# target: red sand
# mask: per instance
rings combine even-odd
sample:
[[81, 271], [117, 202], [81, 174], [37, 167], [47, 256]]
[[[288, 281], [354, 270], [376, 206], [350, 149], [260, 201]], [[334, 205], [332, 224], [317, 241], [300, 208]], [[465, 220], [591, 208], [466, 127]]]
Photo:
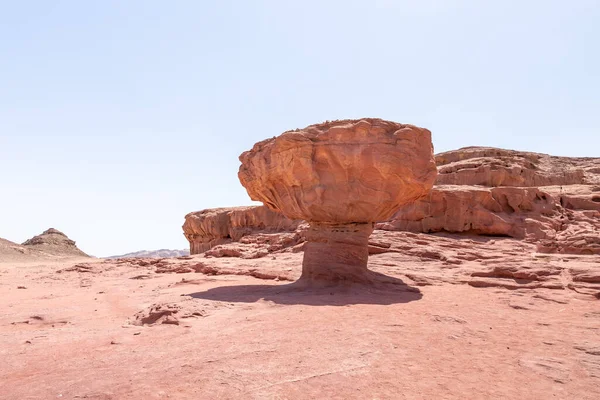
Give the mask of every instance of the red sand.
[[[378, 291], [359, 288], [302, 292], [285, 290], [286, 280], [299, 276], [302, 253], [285, 253], [257, 259], [187, 257], [161, 260], [87, 260], [74, 261], [0, 264], [0, 399], [8, 399], [296, 399], [600, 399], [600, 264], [597, 256], [539, 255], [531, 247], [511, 239], [475, 240], [452, 237], [396, 233], [391, 249], [403, 243], [406, 250], [370, 256], [369, 268], [403, 280], [408, 286]], [[444, 249], [444, 260], [436, 256]], [[175, 273], [195, 269], [201, 272]]]

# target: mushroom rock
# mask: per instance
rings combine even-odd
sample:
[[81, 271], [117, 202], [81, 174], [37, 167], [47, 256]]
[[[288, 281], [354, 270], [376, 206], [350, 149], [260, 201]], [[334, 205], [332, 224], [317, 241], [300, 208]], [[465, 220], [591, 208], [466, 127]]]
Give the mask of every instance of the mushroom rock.
[[374, 274], [367, 269], [368, 251], [368, 239], [376, 222], [388, 220], [401, 207], [417, 200], [428, 194], [437, 176], [430, 131], [414, 126], [370, 118], [368, 119], [334, 121], [309, 126], [300, 130], [287, 131], [277, 137], [259, 142], [250, 150], [240, 156], [241, 165], [238, 176], [252, 199], [263, 202], [270, 209], [281, 213], [292, 220], [306, 220], [310, 226], [306, 234], [301, 282], [308, 283], [366, 282], [373, 281]]

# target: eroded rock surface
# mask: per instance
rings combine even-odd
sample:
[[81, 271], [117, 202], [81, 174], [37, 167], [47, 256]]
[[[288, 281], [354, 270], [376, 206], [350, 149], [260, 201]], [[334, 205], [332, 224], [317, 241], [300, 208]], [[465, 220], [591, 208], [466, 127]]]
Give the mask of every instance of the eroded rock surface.
[[87, 254], [86, 254], [76, 247], [76, 242], [70, 239], [63, 233], [53, 228], [51, 228], [38, 235], [22, 243], [23, 246], [41, 251], [46, 253], [63, 256], [74, 256], [87, 257]]
[[[575, 254], [600, 254], [600, 158], [570, 158], [489, 148], [467, 148], [436, 155], [440, 174], [430, 194], [410, 204], [403, 206], [388, 221], [377, 223], [374, 229], [431, 233], [438, 232], [460, 233], [476, 235], [513, 237], [537, 244], [540, 252]], [[199, 234], [197, 241], [205, 241], [202, 252], [219, 243], [229, 243], [230, 239], [213, 241], [214, 236]], [[249, 215], [251, 220], [260, 220], [264, 211], [254, 207], [245, 207], [244, 212]], [[270, 223], [267, 218], [263, 228], [271, 233], [278, 231], [279, 219], [275, 218], [275, 223]], [[305, 225], [299, 224], [294, 245], [302, 244]], [[220, 229], [226, 232], [231, 229], [229, 219], [223, 219]], [[528, 186], [536, 183], [550, 183], [554, 186]], [[238, 231], [243, 236], [252, 235], [252, 230]], [[267, 252], [255, 250], [251, 251], [252, 256]], [[214, 210], [206, 210], [206, 214], [212, 214]], [[220, 253], [228, 253], [221, 248]]]
[[412, 204], [401, 208], [391, 220], [376, 225], [378, 229], [397, 231], [405, 231], [431, 233], [440, 231], [459, 233], [464, 232], [476, 235], [505, 236], [523, 239], [530, 233], [538, 238], [547, 236], [546, 231], [559, 229], [560, 223], [560, 213], [553, 197], [537, 188], [495, 187], [487, 187], [467, 185], [440, 185], [434, 187], [430, 195]]
[[468, 147], [442, 153], [436, 155], [436, 163], [438, 167], [439, 174], [436, 181], [437, 185], [477, 185], [493, 187], [507, 186], [520, 187], [558, 186], [583, 184], [592, 185], [600, 184], [600, 158], [592, 158], [559, 157], [536, 153], [485, 147]]
[[[430, 194], [402, 208], [389, 220], [375, 224], [375, 230], [420, 232], [427, 233], [443, 232], [482, 236], [512, 237], [536, 244], [539, 252], [566, 254], [600, 254], [600, 159], [556, 157], [540, 154], [489, 148], [466, 148], [440, 154], [436, 156], [440, 174]], [[282, 241], [280, 247], [267, 248], [260, 242], [265, 240], [254, 236], [251, 230], [240, 231], [246, 243], [231, 243], [217, 249], [214, 255], [225, 255], [237, 254], [244, 257], [255, 258], [292, 245], [296, 252], [302, 250], [306, 225], [300, 223], [295, 235], [288, 231], [293, 238]], [[272, 223], [265, 219], [264, 229], [270, 233], [269, 242], [277, 242], [278, 220]], [[246, 207], [243, 212], [254, 215], [250, 220], [261, 220], [263, 209], [254, 207]], [[386, 251], [370, 243], [370, 254]], [[222, 231], [230, 230], [229, 221], [224, 218]], [[530, 186], [538, 183], [552, 186]], [[214, 236], [207, 236], [205, 240], [211, 241]], [[226, 240], [219, 243], [230, 243]]]
[[238, 241], [243, 237], [253, 233], [266, 232], [295, 232], [302, 221], [289, 219], [280, 213], [275, 212], [264, 206], [249, 206], [247, 207], [240, 207], [209, 209], [190, 213], [185, 216], [185, 222], [183, 226], [184, 234], [190, 243], [190, 254], [196, 254], [204, 252], [218, 245]]
[[428, 193], [436, 175], [435, 165], [432, 152], [431, 133], [425, 129], [409, 125], [369, 118], [360, 120], [344, 120], [312, 125], [301, 130], [289, 131], [277, 137], [257, 143], [252, 150], [240, 155], [241, 166], [238, 176], [252, 199], [258, 201], [292, 219], [303, 219], [311, 222], [342, 223], [352, 222], [363, 223], [386, 220], [402, 205], [412, 202]]
[[450, 232], [497, 236], [507, 236], [522, 239], [539, 244], [539, 251], [546, 252], [585, 254], [600, 254], [600, 158], [571, 158], [491, 148], [470, 147], [436, 155], [436, 160], [439, 174], [434, 188], [429, 196], [402, 208], [387, 222], [376, 225], [378, 229], [420, 232]]
[[29, 239], [20, 245], [4, 239], [0, 238], [0, 262], [10, 262], [12, 261], [19, 262], [57, 258], [69, 258], [90, 257], [82, 251], [76, 246], [76, 242], [70, 239], [63, 233], [53, 228], [50, 228], [41, 234]]
[[305, 235], [302, 283], [311, 285], [332, 282], [371, 282], [374, 276], [367, 268], [368, 252], [368, 239], [373, 229], [374, 222], [388, 219], [400, 206], [408, 204], [426, 195], [432, 187], [437, 172], [434, 162], [430, 131], [422, 128], [378, 119], [362, 119], [327, 122], [310, 126], [301, 130], [289, 131], [277, 137], [260, 142], [240, 156], [241, 165], [238, 176], [252, 199], [261, 202], [291, 219], [305, 219], [310, 225]]

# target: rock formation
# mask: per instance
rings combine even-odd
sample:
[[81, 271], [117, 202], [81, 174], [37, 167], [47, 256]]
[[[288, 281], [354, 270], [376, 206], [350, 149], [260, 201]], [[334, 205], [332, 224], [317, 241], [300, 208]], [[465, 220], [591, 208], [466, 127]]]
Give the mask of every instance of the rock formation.
[[76, 246], [76, 242], [70, 239], [63, 233], [53, 228], [50, 228], [42, 233], [22, 243], [23, 246], [49, 254], [59, 256], [72, 256], [89, 257]]
[[294, 220], [304, 219], [311, 225], [307, 232], [301, 281], [305, 283], [354, 282], [370, 281], [372, 276], [367, 269], [368, 239], [373, 229], [373, 222], [388, 220], [399, 207], [409, 204], [424, 196], [430, 191], [436, 176], [430, 131], [418, 127], [375, 119], [363, 119], [328, 122], [310, 126], [301, 130], [289, 131], [277, 137], [260, 142], [240, 156], [241, 165], [238, 176], [252, 199], [262, 202], [270, 208]]
[[63, 233], [55, 229], [51, 228], [42, 233], [26, 241], [20, 245], [4, 239], [0, 238], [0, 262], [24, 262], [36, 260], [70, 257], [89, 257], [75, 246], [75, 242], [71, 240]]
[[[489, 236], [510, 237], [536, 244], [539, 252], [574, 254], [600, 254], [600, 158], [572, 158], [491, 148], [471, 147], [438, 154], [436, 158], [439, 174], [430, 194], [399, 209], [390, 220], [375, 224], [375, 230], [433, 233], [442, 232]], [[246, 217], [258, 227], [263, 220], [262, 230], [271, 234], [267, 238], [257, 230], [233, 228], [229, 219], [214, 221], [220, 231], [236, 230], [243, 238], [214, 241], [215, 236], [209, 236], [201, 231], [197, 232], [196, 241], [206, 243], [201, 252], [211, 247], [208, 243], [222, 244], [206, 254], [210, 256], [237, 256], [245, 258], [256, 258], [288, 246], [294, 246], [293, 251], [299, 250], [306, 235], [306, 224], [300, 224], [295, 236], [290, 229], [276, 236], [281, 219], [289, 220], [277, 212], [269, 220], [263, 218], [264, 207], [243, 207]], [[371, 254], [388, 251], [370, 239]], [[196, 214], [214, 215], [216, 210], [206, 210]], [[538, 184], [548, 184], [551, 186], [534, 186]]]
[[302, 221], [288, 219], [280, 213], [271, 211], [266, 206], [241, 207], [210, 209], [190, 213], [186, 215], [183, 227], [184, 234], [190, 243], [190, 254], [196, 254], [204, 252], [218, 245], [238, 241], [247, 234], [262, 232], [282, 232], [286, 231], [295, 232]]
[[439, 173], [435, 186], [429, 196], [399, 209], [391, 220], [377, 225], [378, 229], [432, 233], [437, 232], [448, 232], [481, 235], [514, 237], [539, 244], [539, 251], [565, 253], [600, 254], [600, 159], [555, 157], [541, 154], [491, 148], [471, 147], [439, 154], [435, 157]]

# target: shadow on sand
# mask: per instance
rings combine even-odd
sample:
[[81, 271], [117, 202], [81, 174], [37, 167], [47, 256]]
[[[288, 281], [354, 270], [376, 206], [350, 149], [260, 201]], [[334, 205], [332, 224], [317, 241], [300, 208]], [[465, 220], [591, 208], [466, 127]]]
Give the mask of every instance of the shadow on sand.
[[323, 285], [317, 285], [305, 282], [301, 280], [289, 284], [271, 285], [245, 285], [216, 287], [205, 291], [186, 294], [194, 298], [217, 301], [251, 303], [261, 300], [271, 301], [277, 304], [293, 305], [298, 304], [316, 306], [341, 306], [357, 304], [369, 304], [386, 305], [411, 302], [422, 298], [422, 294], [418, 288], [409, 286], [399, 279], [376, 273], [372, 276], [380, 278], [368, 283], [343, 283]]

